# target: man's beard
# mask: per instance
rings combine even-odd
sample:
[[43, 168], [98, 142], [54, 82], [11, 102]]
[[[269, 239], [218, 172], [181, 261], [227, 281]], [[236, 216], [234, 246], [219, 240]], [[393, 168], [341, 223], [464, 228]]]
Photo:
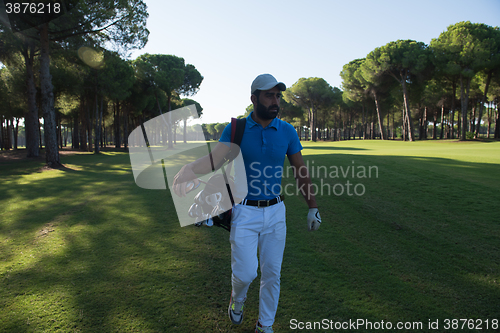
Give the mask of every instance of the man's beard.
[[[275, 104], [270, 106], [266, 108], [263, 104], [260, 103], [260, 101], [257, 101], [257, 106], [255, 111], [257, 115], [260, 119], [267, 120], [271, 120], [275, 118], [276, 118], [279, 113], [280, 109], [278, 105]], [[270, 109], [276, 109], [276, 111], [272, 110]]]

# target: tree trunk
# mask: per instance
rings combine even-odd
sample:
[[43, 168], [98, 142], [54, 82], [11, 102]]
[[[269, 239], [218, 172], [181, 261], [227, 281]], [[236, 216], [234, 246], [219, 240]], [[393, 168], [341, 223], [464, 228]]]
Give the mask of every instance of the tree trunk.
[[365, 140], [366, 138], [367, 125], [366, 121], [365, 110], [364, 102], [362, 105], [362, 127], [363, 135], [362, 139]]
[[437, 137], [437, 110], [434, 110], [433, 115], [433, 139], [434, 141]]
[[171, 97], [169, 93], [168, 98], [168, 110], [167, 114], [168, 134], [168, 147], [169, 149], [173, 149], [173, 128], [171, 114]]
[[103, 136], [103, 130], [102, 132], [103, 124], [103, 114], [104, 100], [104, 96], [101, 96], [101, 102], [99, 114], [99, 122], [98, 131], [100, 139], [98, 142], [99, 142], [101, 147], [105, 146], [104, 145]]
[[89, 97], [89, 101], [90, 105], [87, 106], [86, 110], [87, 124], [86, 128], [88, 147], [88, 152], [92, 152], [93, 150], [93, 142], [92, 129], [93, 119], [91, 118], [92, 112], [92, 103]]
[[82, 151], [86, 151], [88, 146], [87, 143], [87, 139], [86, 132], [87, 122], [85, 112], [85, 97], [82, 97], [82, 100], [80, 110], [80, 117], [79, 115], [80, 121], [80, 129], [79, 133], [80, 143], [80, 148]]
[[487, 136], [488, 140], [490, 138], [491, 126], [492, 117], [492, 113], [493, 111], [491, 106], [491, 102], [488, 103], [487, 115], [488, 113], [487, 119], [488, 119]]
[[428, 123], [427, 116], [428, 108], [427, 105], [424, 109], [424, 125], [423, 123], [424, 129], [424, 139], [427, 139], [428, 135], [427, 136], [428, 127]]
[[466, 140], [467, 120], [467, 112], [469, 96], [471, 79], [469, 78], [465, 78], [465, 86], [464, 83], [464, 79], [461, 74], [460, 78], [461, 92], [461, 107], [462, 111], [461, 113], [462, 117], [461, 122], [461, 135], [460, 139], [461, 141], [465, 141]]
[[378, 121], [379, 125], [379, 128], [381, 136], [381, 140], [385, 140], [385, 137], [383, 127], [383, 122], [382, 122], [380, 106], [378, 95], [374, 92], [373, 94], [374, 96], [377, 114]]
[[64, 147], [67, 147], [67, 143], [69, 134], [68, 126], [66, 126], [64, 130], [64, 140], [63, 145], [64, 143]]
[[128, 134], [129, 136], [128, 129], [128, 107], [126, 106], [124, 107], [123, 108], [123, 132], [124, 138], [123, 136], [124, 149], [128, 149]]
[[3, 116], [0, 116], [0, 150], [3, 150], [4, 148], [4, 137], [3, 120]]
[[[372, 119], [371, 123], [370, 124], [370, 139], [373, 140], [375, 139], [375, 127], [374, 120]], [[373, 118], [374, 118], [375, 117], [371, 117]]]
[[18, 150], [18, 138], [19, 122], [19, 118], [16, 117], [15, 119], [16, 119], [15, 125], [13, 131], [14, 146], [14, 150]]
[[474, 138], [478, 139], [476, 138], [479, 136], [480, 128], [484, 105], [487, 99], [487, 94], [493, 71], [489, 71], [488, 74], [485, 85], [484, 93], [481, 100], [479, 108], [479, 112], [478, 121], [476, 126]]
[[407, 122], [408, 124], [406, 117], [407, 119], [407, 116], [405, 106], [403, 106], [402, 117], [402, 140], [405, 141], [407, 140]]
[[349, 113], [348, 124], [348, 140], [351, 140], [351, 136], [352, 120], [352, 113], [350, 109]]
[[444, 131], [444, 103], [441, 109], [441, 124], [440, 139], [443, 139]]
[[[177, 128], [178, 124], [179, 123], [175, 122], [173, 124], [173, 143], [174, 145], [177, 144], [177, 139], [176, 141], [177, 135]], [[217, 140], [218, 140], [220, 136], [220, 134], [217, 130], [216, 133]]]
[[99, 120], [99, 112], [98, 99], [97, 90], [95, 93], [95, 113], [94, 111], [95, 117], [95, 127], [94, 131], [95, 135], [94, 143], [94, 154], [99, 154], [100, 150], [100, 139]]
[[42, 144], [44, 144], [42, 137], [42, 132], [41, 128], [40, 119], [37, 119], [38, 123], [39, 135], [39, 140], [38, 140], [40, 144], [40, 150], [43, 149]]
[[401, 80], [403, 91], [404, 103], [408, 124], [408, 135], [409, 141], [413, 141], [415, 140], [413, 130], [413, 122], [409, 105], [409, 97], [407, 89], [406, 80], [406, 71], [402, 70], [401, 73]]
[[454, 82], [453, 80], [452, 87], [452, 94], [453, 92], [452, 99], [451, 104], [452, 104], [451, 108], [450, 117], [450, 132], [451, 130], [450, 137], [452, 139], [454, 139], [454, 121], [456, 105], [455, 106], [456, 93], [456, 89], [457, 89], [455, 80]]
[[187, 143], [187, 118], [184, 118], [183, 121], [183, 142], [186, 143]]
[[316, 124], [316, 111], [313, 103], [312, 102], [310, 109], [310, 121], [311, 135], [311, 139], [314, 143], [315, 142], [317, 141]]
[[4, 132], [4, 139], [3, 137], [4, 147], [7, 149], [5, 150], [10, 150], [12, 147], [12, 141], [11, 143], [12, 133], [11, 129], [12, 127], [12, 121], [11, 123], [10, 119], [6, 118], [5, 123], [6, 121], [6, 128]]
[[390, 111], [388, 111], [387, 118], [386, 128], [387, 132], [386, 137], [388, 140], [390, 136]]
[[78, 113], [76, 113], [73, 118], [73, 122], [72, 141], [72, 148], [74, 149], [78, 149], [80, 148], [79, 131], [79, 124]]
[[121, 103], [117, 102], [115, 104], [115, 115], [114, 119], [115, 131], [115, 148], [121, 148], [121, 144], [120, 125], [120, 104]]
[[395, 140], [395, 131], [396, 133], [395, 124], [395, 112], [393, 113], [392, 122], [392, 139]]
[[498, 109], [498, 104], [497, 107], [496, 116], [495, 127], [494, 138], [499, 139], [500, 137], [500, 116], [499, 118], [500, 113]]
[[26, 145], [27, 157], [30, 158], [39, 156], [40, 150], [40, 135], [38, 109], [36, 99], [36, 95], [37, 93], [35, 83], [33, 67], [34, 61], [34, 45], [32, 44], [29, 49], [22, 53], [25, 59], [26, 69], [26, 76], [27, 96], [28, 110], [25, 116], [25, 125]]
[[63, 148], [62, 135], [62, 118], [60, 113], [56, 113], [57, 131], [57, 135], [58, 145], [61, 150]]
[[476, 123], [475, 124], [476, 119], [476, 115], [477, 103], [475, 99], [472, 103], [473, 105], [471, 113], [469, 119], [469, 124], [468, 131], [470, 132], [474, 132]]
[[105, 148], [106, 147], [107, 139], [107, 134], [105, 122], [105, 119], [103, 119], [103, 100], [105, 99], [102, 99], [101, 102], [101, 108], [100, 119], [100, 123], [102, 123], [101, 130], [101, 148]]
[[419, 140], [423, 140], [424, 136], [423, 130], [424, 124], [424, 111], [420, 111], [422, 112], [419, 112]]
[[54, 103], [53, 87], [51, 82], [50, 67], [49, 46], [48, 23], [42, 25], [40, 33], [41, 50], [40, 61], [40, 74], [41, 88], [42, 110], [44, 121], [44, 136], [45, 140], [46, 162], [49, 167], [56, 167], [61, 166], [57, 142], [56, 125]]

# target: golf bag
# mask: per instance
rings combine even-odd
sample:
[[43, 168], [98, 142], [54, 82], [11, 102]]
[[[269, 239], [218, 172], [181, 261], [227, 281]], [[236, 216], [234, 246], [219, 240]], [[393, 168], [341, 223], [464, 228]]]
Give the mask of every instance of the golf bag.
[[[221, 174], [217, 173], [212, 176], [206, 183], [204, 188], [195, 196], [194, 201], [188, 212], [189, 216], [195, 218], [202, 218], [202, 221], [195, 223], [196, 226], [218, 226], [230, 231], [231, 225], [231, 218], [232, 208], [235, 204], [231, 188], [234, 188], [234, 180], [230, 173], [232, 162], [239, 153], [239, 149], [246, 124], [246, 118], [239, 119], [231, 118], [231, 142], [236, 145], [231, 145], [232, 149], [220, 168], [222, 172]], [[228, 197], [222, 195], [220, 191], [227, 190]], [[226, 189], [217, 188], [221, 184], [225, 184]], [[219, 169], [219, 166], [213, 167], [215, 169]], [[223, 167], [227, 161], [227, 167]]]

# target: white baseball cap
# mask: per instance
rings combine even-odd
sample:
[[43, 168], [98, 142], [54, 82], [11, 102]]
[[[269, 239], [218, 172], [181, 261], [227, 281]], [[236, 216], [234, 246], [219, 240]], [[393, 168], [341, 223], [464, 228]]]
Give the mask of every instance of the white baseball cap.
[[262, 74], [258, 76], [257, 76], [253, 82], [252, 81], [251, 90], [251, 94], [252, 94], [257, 90], [263, 90], [263, 91], [271, 89], [276, 86], [282, 91], [286, 90], [286, 86], [283, 82], [279, 82], [270, 74]]

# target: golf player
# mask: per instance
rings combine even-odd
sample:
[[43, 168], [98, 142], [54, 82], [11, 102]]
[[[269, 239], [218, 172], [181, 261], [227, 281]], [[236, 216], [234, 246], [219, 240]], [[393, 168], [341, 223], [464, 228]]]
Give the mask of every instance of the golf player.
[[[301, 154], [302, 147], [297, 134], [293, 126], [277, 118], [282, 91], [286, 90], [285, 84], [277, 81], [271, 74], [261, 74], [251, 84], [251, 100], [255, 109], [247, 118], [243, 137], [240, 146], [246, 173], [248, 192], [247, 197], [233, 208], [230, 235], [232, 279], [232, 289], [228, 311], [230, 320], [235, 324], [241, 324], [243, 317], [243, 309], [249, 286], [256, 277], [259, 261], [261, 273], [259, 305], [259, 315], [255, 332], [273, 332], [272, 328], [277, 310], [280, 291], [280, 274], [286, 238], [286, 219], [284, 199], [281, 193], [281, 182], [285, 155], [289, 160], [290, 164], [294, 168], [298, 186], [308, 205], [307, 224], [310, 231], [317, 230], [321, 222], [315, 197], [311, 192], [311, 181]], [[196, 179], [196, 174], [205, 174], [212, 171], [212, 163], [218, 164], [229, 151], [228, 144], [231, 140], [231, 124], [224, 129], [218, 144], [212, 151], [212, 162], [208, 155], [184, 166], [174, 178], [173, 189], [177, 195], [184, 196], [186, 192], [186, 181]]]

